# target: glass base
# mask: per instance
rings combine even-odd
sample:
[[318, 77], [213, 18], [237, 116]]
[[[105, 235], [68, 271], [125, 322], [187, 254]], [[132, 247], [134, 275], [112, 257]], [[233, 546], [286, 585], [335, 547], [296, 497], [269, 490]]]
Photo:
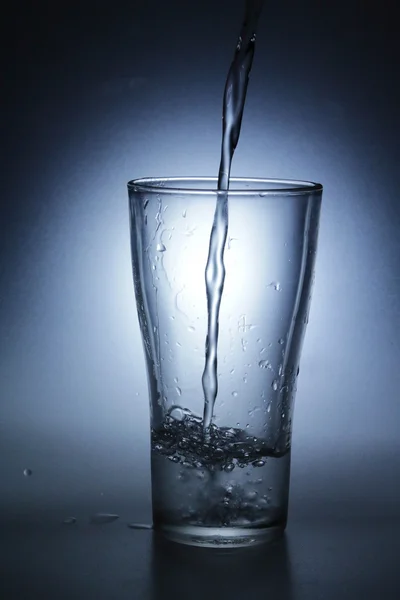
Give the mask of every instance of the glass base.
[[168, 539], [175, 542], [192, 546], [214, 548], [235, 548], [252, 547], [258, 545], [272, 542], [283, 536], [285, 529], [285, 525], [277, 525], [269, 527], [253, 529], [247, 528], [232, 528], [226, 527], [222, 528], [190, 526], [185, 525], [179, 526], [159, 525], [155, 528]]

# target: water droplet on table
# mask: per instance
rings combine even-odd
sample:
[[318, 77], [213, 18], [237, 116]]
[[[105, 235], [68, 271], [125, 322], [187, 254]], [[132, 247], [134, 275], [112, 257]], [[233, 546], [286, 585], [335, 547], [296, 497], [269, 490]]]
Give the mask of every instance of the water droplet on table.
[[113, 522], [119, 518], [119, 515], [108, 513], [98, 513], [94, 515], [93, 515], [90, 520], [91, 524], [105, 524]]
[[152, 530], [154, 525], [142, 523], [129, 523], [128, 526], [128, 528], [132, 529], [145, 530]]

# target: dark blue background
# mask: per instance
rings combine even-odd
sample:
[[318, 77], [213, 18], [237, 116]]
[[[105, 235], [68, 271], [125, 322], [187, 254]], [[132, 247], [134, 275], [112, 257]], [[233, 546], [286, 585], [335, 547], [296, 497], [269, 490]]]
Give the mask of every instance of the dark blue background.
[[[138, 176], [216, 175], [219, 162], [222, 92], [244, 9], [242, 0], [135, 0], [109, 3], [17, 2], [3, 12], [1, 143], [0, 295], [0, 508], [3, 536], [5, 598], [30, 597], [62, 585], [66, 598], [95, 594], [97, 598], [149, 597], [156, 568], [162, 580], [164, 553], [155, 547], [150, 560], [150, 532], [132, 532], [125, 527], [130, 520], [150, 522], [148, 416], [146, 381], [131, 275], [126, 181]], [[400, 369], [400, 206], [397, 179], [399, 160], [399, 66], [398, 31], [394, 3], [287, 1], [264, 4], [239, 145], [233, 163], [232, 175], [310, 179], [324, 184], [317, 276], [298, 389], [294, 428], [289, 543], [279, 550], [280, 595], [289, 598], [353, 598], [397, 587], [394, 546], [399, 531]], [[92, 514], [99, 511], [118, 513], [121, 519], [100, 531], [86, 524]], [[135, 595], [132, 571], [143, 574], [141, 595]], [[72, 530], [60, 525], [71, 514], [79, 520]], [[290, 562], [293, 586], [284, 588]], [[26, 467], [34, 472], [28, 479], [21, 474]], [[95, 583], [98, 567], [104, 579]]]

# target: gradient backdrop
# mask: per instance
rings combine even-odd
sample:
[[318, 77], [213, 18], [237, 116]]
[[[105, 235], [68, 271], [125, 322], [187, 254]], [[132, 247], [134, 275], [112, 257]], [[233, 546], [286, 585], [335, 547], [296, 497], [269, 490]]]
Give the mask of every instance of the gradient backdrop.
[[[242, 18], [243, 0], [136, 0], [121, 2], [106, 3], [17, 2], [3, 14], [3, 26], [8, 36], [3, 50], [0, 273], [0, 515], [7, 520], [30, 514], [88, 518], [95, 511], [109, 511], [131, 520], [149, 520], [149, 420], [145, 371], [132, 285], [126, 181], [138, 176], [216, 175], [219, 161], [222, 91]], [[309, 327], [304, 347], [295, 414], [290, 515], [323, 517], [333, 511], [349, 517], [399, 514], [400, 386], [400, 202], [397, 181], [399, 159], [399, 54], [393, 2], [285, 1], [266, 4], [261, 20], [240, 142], [233, 163], [233, 175], [310, 179], [325, 184], [317, 274]], [[24, 468], [32, 469], [32, 477], [23, 477]]]

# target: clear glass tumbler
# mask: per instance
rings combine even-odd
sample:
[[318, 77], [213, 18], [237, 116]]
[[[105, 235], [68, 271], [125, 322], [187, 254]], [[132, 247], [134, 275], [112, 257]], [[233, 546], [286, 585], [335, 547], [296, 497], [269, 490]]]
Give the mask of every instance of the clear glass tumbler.
[[131, 238], [134, 287], [146, 361], [151, 413], [151, 450], [153, 517], [155, 528], [177, 542], [202, 546], [249, 546], [274, 539], [283, 533], [287, 520], [293, 412], [302, 343], [308, 319], [314, 273], [322, 190], [321, 184], [300, 181], [236, 178], [231, 179], [228, 197], [229, 226], [224, 255], [226, 273], [219, 318], [218, 363], [218, 389], [211, 426], [203, 431], [204, 396], [202, 387], [208, 319], [205, 276], [211, 230], [218, 195], [216, 177], [195, 178], [149, 178], [129, 182]]

